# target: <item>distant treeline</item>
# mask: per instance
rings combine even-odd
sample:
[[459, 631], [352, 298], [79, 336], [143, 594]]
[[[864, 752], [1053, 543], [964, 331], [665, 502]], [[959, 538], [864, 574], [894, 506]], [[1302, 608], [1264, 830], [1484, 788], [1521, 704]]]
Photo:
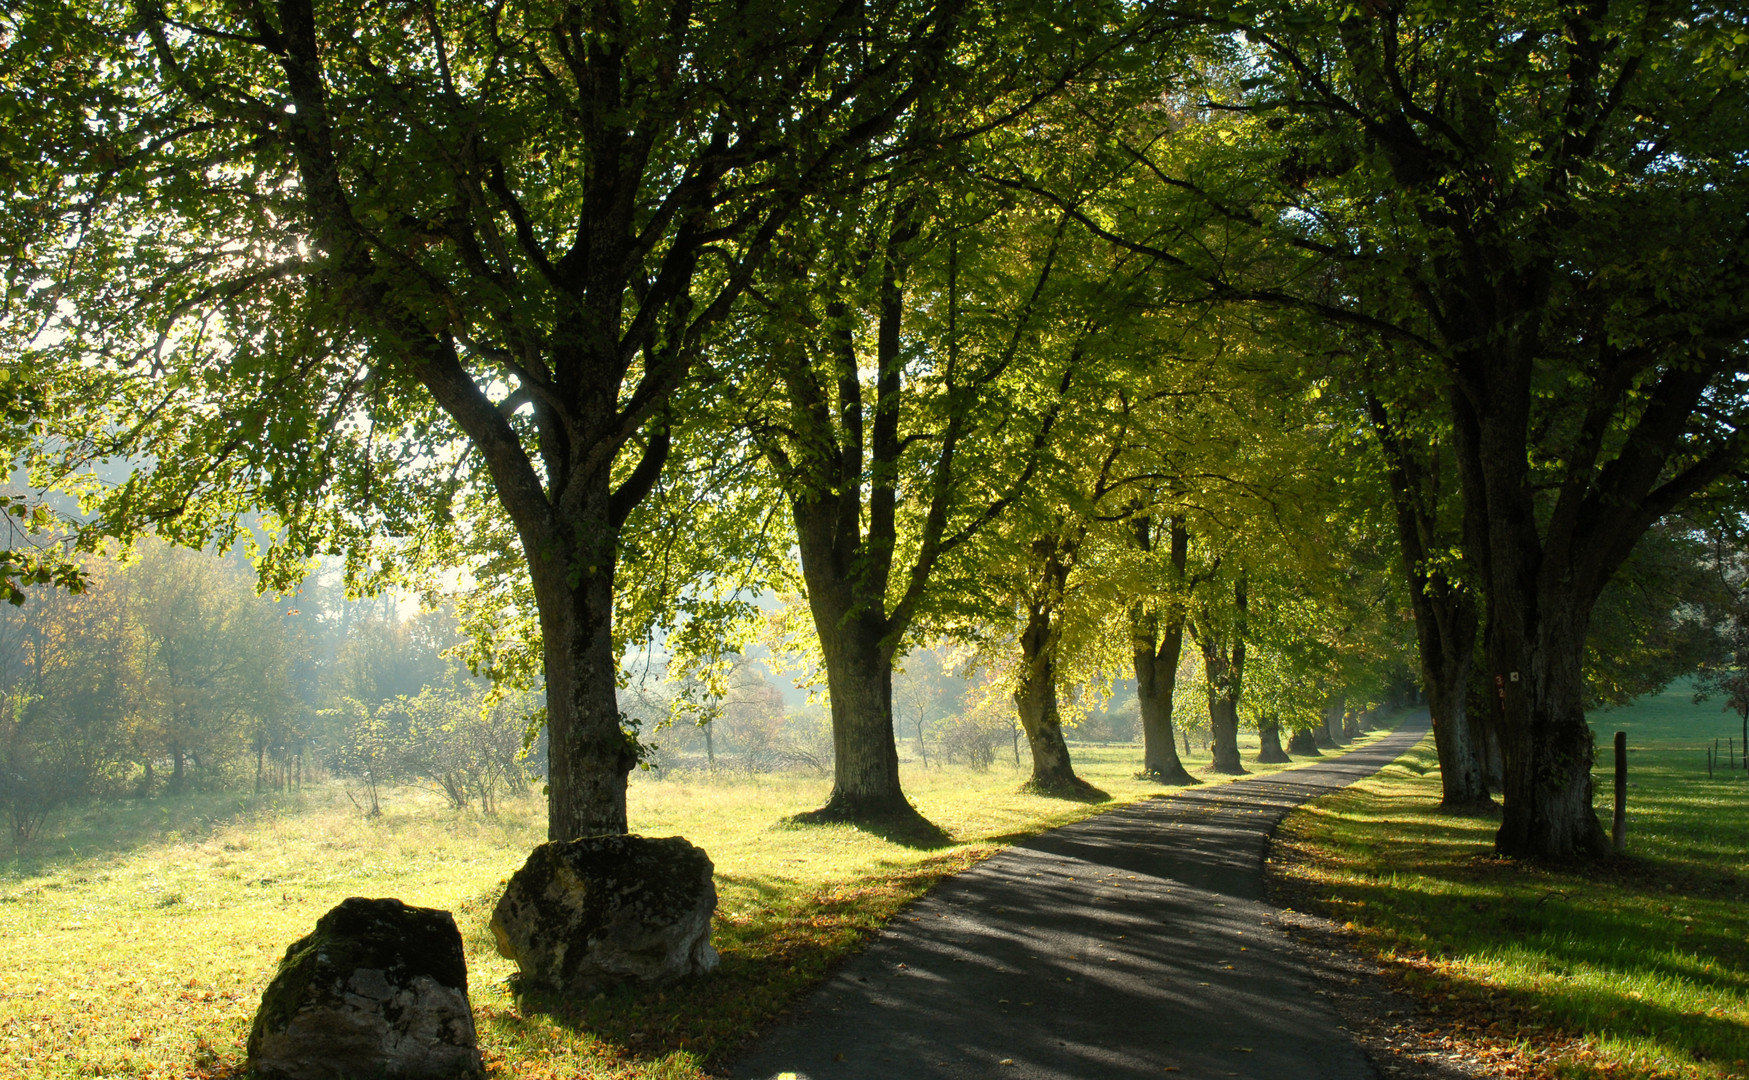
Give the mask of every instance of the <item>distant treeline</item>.
[[352, 780], [362, 806], [373, 810], [383, 782], [419, 782], [440, 791], [455, 805], [490, 808], [501, 792], [525, 790], [543, 753], [524, 754], [524, 739], [540, 706], [538, 694], [498, 694], [444, 653], [459, 641], [452, 617], [441, 611], [402, 616], [394, 599], [348, 600], [334, 578], [314, 576], [295, 597], [259, 597], [248, 561], [148, 542], [130, 562], [91, 559], [84, 591], [38, 590], [23, 607], [0, 609], [0, 792], [15, 845], [27, 842], [50, 811], [71, 800], [95, 797], [140, 797], [222, 786], [276, 790], [335, 775]]

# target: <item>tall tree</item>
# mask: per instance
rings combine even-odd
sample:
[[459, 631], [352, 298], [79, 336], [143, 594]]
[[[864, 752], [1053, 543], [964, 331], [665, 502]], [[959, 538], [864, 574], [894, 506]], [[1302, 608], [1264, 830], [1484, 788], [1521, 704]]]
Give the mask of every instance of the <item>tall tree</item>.
[[[1586, 625], [1602, 590], [1641, 536], [1661, 518], [1738, 470], [1746, 452], [1749, 198], [1749, 104], [1739, 12], [1708, 2], [1668, 4], [1629, 0], [1502, 7], [1391, 0], [1380, 4], [1281, 4], [1230, 12], [1234, 62], [1211, 73], [1208, 101], [1134, 119], [1152, 138], [1117, 132], [1113, 157], [1153, 183], [1111, 187], [1116, 205], [1080, 215], [1089, 227], [1166, 258], [1218, 299], [1293, 308], [1391, 339], [1436, 378], [1449, 421], [1464, 507], [1482, 522], [1466, 552], [1486, 597], [1483, 632], [1488, 680], [1498, 686], [1506, 777], [1498, 850], [1524, 856], [1604, 855], [1608, 848], [1592, 808], [1593, 736], [1584, 718]], [[1186, 243], [1183, 214], [1225, 232], [1268, 236], [1267, 246]], [[1190, 108], [1212, 124], [1184, 126]]]
[[[1485, 655], [1502, 697], [1505, 807], [1497, 844], [1503, 854], [1559, 856], [1608, 850], [1591, 805], [1592, 734], [1584, 719], [1586, 627], [1599, 596], [1641, 536], [1663, 516], [1727, 476], [1743, 460], [1749, 287], [1749, 165], [1740, 152], [1749, 131], [1748, 86], [1734, 74], [1737, 19], [1712, 5], [1602, 1], [1499, 11], [1406, 3], [1320, 13], [1316, 38], [1294, 33], [1286, 18], [1255, 35], [1297, 117], [1288, 139], [1324, 129], [1320, 147], [1340, 147], [1353, 169], [1327, 186], [1308, 181], [1308, 204], [1332, 227], [1314, 239], [1338, 255], [1353, 289], [1394, 277], [1390, 290], [1347, 308], [1421, 341], [1443, 372], [1466, 511], [1482, 516], [1479, 541], [1468, 548], [1486, 583]], [[1359, 187], [1396, 190], [1390, 206], [1349, 197]]]
[[[485, 490], [512, 524], [537, 609], [550, 736], [549, 833], [556, 838], [626, 830], [625, 779], [638, 754], [616, 708], [612, 610], [620, 528], [659, 478], [671, 447], [667, 409], [712, 328], [730, 311], [777, 232], [807, 197], [874, 154], [949, 64], [966, 6], [959, 0], [791, 7], [668, 0], [552, 0], [510, 5], [435, 3], [407, 10], [308, 0], [190, 1], [120, 9], [80, 4], [72, 24], [90, 50], [74, 56], [100, 119], [81, 128], [40, 211], [78, 226], [56, 257], [35, 264], [26, 283], [58, 329], [37, 348], [132, 367], [132, 404], [97, 429], [130, 437], [95, 453], [131, 452], [155, 462], [103, 502], [108, 526], [126, 535], [148, 520], [179, 540], [224, 536], [248, 502], [274, 510], [285, 528], [266, 572], [288, 580], [305, 551], [345, 549], [362, 572], [419, 558], [421, 544], [456, 527], [457, 504]], [[53, 28], [67, 21], [60, 2], [26, 0], [19, 21]]]
[[1193, 781], [1178, 754], [1175, 738], [1173, 705], [1186, 628], [1185, 594], [1195, 583], [1186, 576], [1190, 535], [1183, 515], [1161, 519], [1153, 514], [1138, 514], [1132, 522], [1138, 549], [1145, 554], [1158, 554], [1163, 542], [1168, 579], [1162, 603], [1134, 602], [1129, 613], [1132, 642], [1132, 657], [1143, 736], [1143, 776], [1168, 784], [1185, 784]]
[[1483, 763], [1484, 717], [1471, 717], [1466, 706], [1481, 617], [1480, 583], [1464, 578], [1461, 552], [1484, 543], [1482, 515], [1467, 512], [1458, 492], [1448, 433], [1399, 407], [1394, 413], [1371, 391], [1366, 399], [1372, 429], [1383, 451], [1397, 523], [1398, 544], [1416, 630], [1422, 685], [1426, 692], [1441, 774], [1443, 807], [1454, 810], [1471, 810], [1492, 805]]
[[1036, 349], [1053, 294], [1060, 231], [1022, 211], [927, 206], [920, 191], [902, 183], [838, 216], [833, 229], [811, 228], [791, 236], [779, 274], [762, 291], [771, 304], [750, 327], [769, 359], [776, 398], [749, 395], [749, 422], [791, 507], [805, 591], [828, 683], [834, 730], [834, 788], [821, 816], [859, 818], [913, 813], [900, 788], [891, 701], [892, 664], [935, 591], [940, 568], [1019, 498], [1037, 467], [1058, 411], [1055, 400], [1073, 365]]

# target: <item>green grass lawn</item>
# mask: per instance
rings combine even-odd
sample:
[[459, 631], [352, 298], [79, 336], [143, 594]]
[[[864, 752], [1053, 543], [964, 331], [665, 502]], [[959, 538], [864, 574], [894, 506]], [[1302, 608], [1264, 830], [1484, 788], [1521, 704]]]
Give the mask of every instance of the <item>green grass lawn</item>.
[[[492, 951], [487, 921], [503, 881], [544, 837], [544, 806], [536, 799], [508, 800], [495, 816], [450, 811], [420, 791], [391, 792], [380, 819], [364, 819], [335, 784], [287, 797], [203, 796], [112, 804], [58, 820], [24, 858], [0, 863], [0, 1077], [138, 1076], [164, 1078], [223, 1074], [239, 1063], [250, 1017], [284, 949], [346, 895], [387, 896], [454, 911], [466, 941], [472, 997], [483, 1050], [495, 1076], [696, 1077], [776, 1015], [798, 993], [929, 885], [1013, 840], [1099, 811], [1097, 806], [1019, 793], [1020, 772], [1000, 761], [990, 771], [905, 767], [904, 784], [915, 805], [953, 841], [934, 850], [913, 848], [849, 826], [792, 826], [783, 819], [824, 802], [828, 779], [792, 774], [634, 780], [629, 801], [634, 828], [649, 835], [687, 835], [715, 860], [720, 903], [713, 936], [724, 958], [718, 975], [662, 992], [627, 992], [580, 1004], [571, 1015], [523, 1014], [504, 988], [513, 967]], [[1164, 790], [1135, 779], [1140, 747], [1076, 745], [1077, 770], [1120, 804]]]
[[1524, 865], [1496, 859], [1490, 850], [1497, 820], [1447, 816], [1438, 810], [1439, 780], [1431, 737], [1375, 777], [1294, 812], [1282, 828], [1284, 874], [1318, 907], [1357, 930], [1364, 947], [1387, 959], [1412, 989], [1453, 1018], [1456, 1030], [1481, 1038], [1519, 1042], [1546, 1075], [1581, 1077], [1749, 1077], [1749, 780], [1740, 770], [1707, 776], [1704, 747], [1741, 729], [1715, 702], [1696, 707], [1680, 687], [1630, 707], [1592, 715], [1600, 750], [1595, 778], [1599, 815], [1607, 828], [1613, 797], [1613, 732], [1628, 732], [1628, 857], [1595, 867]]

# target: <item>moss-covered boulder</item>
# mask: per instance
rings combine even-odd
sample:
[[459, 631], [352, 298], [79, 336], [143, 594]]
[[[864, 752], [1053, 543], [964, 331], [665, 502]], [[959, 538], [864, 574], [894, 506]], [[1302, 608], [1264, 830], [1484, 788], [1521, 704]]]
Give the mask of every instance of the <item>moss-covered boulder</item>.
[[626, 983], [660, 984], [712, 970], [719, 959], [708, 938], [716, 900], [712, 864], [705, 852], [679, 837], [656, 838], [622, 835], [604, 835], [539, 846], [510, 880], [490, 922], [500, 953], [520, 965], [522, 991], [557, 997], [587, 996]]
[[257, 1080], [469, 1080], [484, 1076], [467, 991], [467, 977], [461, 937], [449, 911], [408, 906], [395, 899], [368, 899], [348, 898], [319, 919], [313, 931], [288, 949], [254, 1019], [247, 1047], [248, 1062]]

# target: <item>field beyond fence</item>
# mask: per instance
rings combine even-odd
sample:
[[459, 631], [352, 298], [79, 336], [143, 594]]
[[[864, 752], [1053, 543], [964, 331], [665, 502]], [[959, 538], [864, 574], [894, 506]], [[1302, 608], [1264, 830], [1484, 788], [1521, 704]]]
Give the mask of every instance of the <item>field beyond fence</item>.
[[1538, 866], [1501, 861], [1491, 854], [1497, 817], [1457, 817], [1439, 811], [1440, 782], [1431, 737], [1377, 776], [1297, 810], [1284, 822], [1279, 848], [1290, 892], [1356, 932], [1359, 941], [1425, 1003], [1469, 1057], [1516, 1063], [1496, 1066], [1488, 1075], [1707, 1080], [1749, 1077], [1749, 775], [1720, 768], [1708, 776], [1706, 751], [1739, 730], [1740, 719], [1712, 702], [1696, 706], [1680, 686], [1634, 705], [1591, 715], [1599, 749], [1594, 780], [1599, 817], [1607, 829], [1613, 800], [1613, 732], [1628, 733], [1627, 858], [1595, 867]]

